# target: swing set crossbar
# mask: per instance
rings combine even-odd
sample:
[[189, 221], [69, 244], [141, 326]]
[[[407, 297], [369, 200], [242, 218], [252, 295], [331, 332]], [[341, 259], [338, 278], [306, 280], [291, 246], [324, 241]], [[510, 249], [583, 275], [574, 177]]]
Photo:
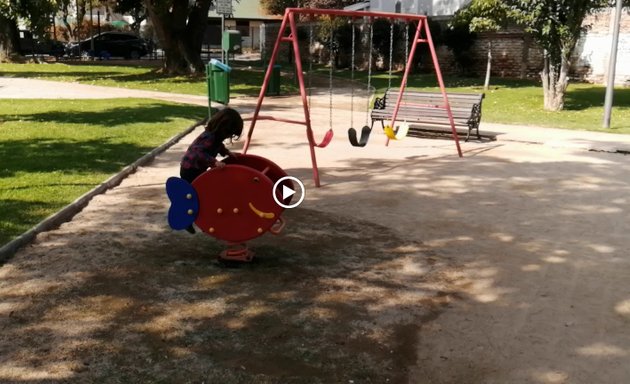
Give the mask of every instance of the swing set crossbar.
[[364, 17], [373, 18], [381, 18], [411, 21], [426, 20], [428, 16], [422, 15], [418, 15], [384, 12], [360, 11], [350, 11], [335, 9], [300, 8], [287, 8], [285, 11], [285, 16], [287, 13], [313, 15], [321, 15], [336, 16], [354, 18], [360, 18]]
[[[392, 115], [391, 126], [394, 127], [409, 73], [412, 65], [416, 48], [419, 43], [427, 43], [429, 47], [439, 85], [449, 119], [454, 140], [456, 144], [458, 155], [462, 156], [453, 116], [448, 99], [428, 24], [427, 17], [423, 15], [417, 15], [382, 12], [360, 11], [351, 11], [332, 9], [302, 8], [286, 8], [261, 87], [256, 107], [252, 116], [250, 126], [242, 153], [247, 153], [257, 120], [272, 120], [303, 125], [306, 125], [306, 134], [309, 146], [315, 186], [320, 187], [320, 180], [315, 152], [315, 148], [322, 148], [328, 145], [332, 139], [332, 130], [328, 131], [322, 141], [318, 144], [315, 140], [311, 125], [310, 110], [304, 78], [300, 49], [297, 37], [296, 15], [322, 16], [372, 19], [381, 18], [392, 20], [417, 21], [417, 27], [401, 84], [397, 101]], [[295, 66], [304, 113], [304, 121], [300, 121], [259, 115], [266, 92], [270, 81], [273, 68], [279, 54], [280, 46], [283, 42], [292, 44]], [[285, 34], [288, 27], [289, 35]], [[424, 37], [420, 36], [423, 29]], [[390, 143], [388, 138], [386, 144]]]

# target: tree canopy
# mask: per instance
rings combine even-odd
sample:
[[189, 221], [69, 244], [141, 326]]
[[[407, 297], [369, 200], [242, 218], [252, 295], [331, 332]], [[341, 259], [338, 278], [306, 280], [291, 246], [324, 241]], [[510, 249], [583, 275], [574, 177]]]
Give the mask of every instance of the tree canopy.
[[134, 20], [130, 28], [137, 33], [140, 31], [140, 25], [147, 17], [147, 11], [145, 6], [143, 0], [109, 0], [113, 2], [113, 8], [117, 13], [124, 14], [128, 14], [132, 16]]
[[462, 12], [469, 24], [471, 31], [488, 31], [495, 30], [505, 20], [510, 20], [522, 26], [526, 32], [531, 34], [537, 43], [543, 50], [543, 67], [541, 72], [544, 94], [544, 100], [545, 108], [549, 110], [561, 110], [564, 106], [564, 98], [569, 80], [569, 73], [572, 55], [581, 34], [589, 27], [583, 24], [587, 16], [594, 11], [611, 5], [611, 0], [473, 0]]
[[487, 32], [500, 30], [508, 19], [509, 8], [505, 2], [501, 0], [472, 0], [467, 6], [457, 11], [451, 23], [454, 25], [464, 25], [468, 27], [470, 32]]

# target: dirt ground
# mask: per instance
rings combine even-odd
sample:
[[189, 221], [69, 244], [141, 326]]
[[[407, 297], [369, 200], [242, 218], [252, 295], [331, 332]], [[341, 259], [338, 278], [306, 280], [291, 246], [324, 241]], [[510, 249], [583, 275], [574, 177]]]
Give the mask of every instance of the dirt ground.
[[[280, 236], [264, 235], [249, 244], [258, 255], [256, 262], [237, 268], [223, 268], [214, 259], [224, 245], [207, 236], [170, 231], [165, 220], [168, 204], [163, 185], [166, 178], [178, 173], [178, 160], [194, 133], [104, 195], [97, 196], [83, 212], [56, 230], [45, 233], [0, 268], [0, 383], [479, 383], [630, 383], [630, 248], [628, 210], [630, 199], [629, 156], [589, 150], [577, 145], [543, 144], [524, 140], [462, 143], [465, 158], [456, 157], [453, 141], [410, 138], [384, 147], [384, 135], [376, 133], [366, 148], [351, 148], [344, 135], [350, 121], [344, 111], [335, 112], [336, 137], [328, 148], [317, 150], [323, 187], [314, 188], [303, 128], [270, 121], [258, 123], [250, 153], [267, 157], [306, 183], [306, 199], [300, 207], [285, 211], [286, 227]], [[284, 103], [272, 112], [299, 119], [299, 109]], [[328, 111], [316, 111], [317, 137], [327, 128]]]

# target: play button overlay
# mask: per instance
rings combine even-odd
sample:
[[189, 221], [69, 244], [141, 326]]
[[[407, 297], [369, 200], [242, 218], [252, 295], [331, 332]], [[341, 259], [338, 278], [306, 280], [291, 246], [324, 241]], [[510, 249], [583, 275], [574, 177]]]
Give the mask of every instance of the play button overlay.
[[290, 197], [296, 193], [295, 191], [283, 185], [283, 186], [282, 194], [283, 200], [285, 200], [289, 197]]
[[[272, 193], [275, 202], [280, 206], [287, 209], [294, 208], [301, 204], [305, 197], [305, 189], [303, 184], [298, 178], [290, 176], [285, 176], [276, 181], [273, 187]], [[281, 196], [282, 194], [282, 202], [278, 198], [279, 194], [277, 190], [278, 188], [285, 180], [290, 180], [295, 184], [299, 185], [300, 191], [301, 191], [299, 199], [291, 204], [284, 204], [283, 200], [284, 201], [288, 198], [294, 195], [298, 192], [291, 188], [285, 185], [282, 185]]]

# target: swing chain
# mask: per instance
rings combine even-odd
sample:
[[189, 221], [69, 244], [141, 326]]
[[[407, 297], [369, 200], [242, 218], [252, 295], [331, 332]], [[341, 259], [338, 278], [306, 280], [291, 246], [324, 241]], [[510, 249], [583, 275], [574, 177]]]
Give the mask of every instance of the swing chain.
[[405, 65], [407, 64], [409, 57], [409, 23], [406, 24], [405, 35]]
[[329, 74], [329, 129], [332, 130], [333, 108], [333, 62], [334, 64], [333, 56], [334, 42], [333, 44], [334, 36], [334, 27], [333, 18], [331, 16], [330, 23], [331, 32], [330, 30], [329, 67], [330, 65]]
[[[409, 23], [407, 22], [405, 30], [405, 69], [408, 64], [409, 56]], [[406, 87], [407, 85], [406, 81], [405, 84], [402, 86]]]
[[355, 36], [354, 21], [355, 20], [351, 19], [352, 36], [351, 59], [351, 104], [350, 108], [351, 114], [351, 122], [350, 127], [354, 127], [353, 117], [354, 117], [353, 109], [354, 103], [354, 83], [355, 49]]
[[312, 94], [312, 81], [313, 59], [313, 23], [310, 19], [309, 26], [309, 58], [308, 81], [308, 106], [310, 111], [312, 104], [311, 98]]
[[393, 55], [393, 46], [394, 28], [394, 24], [395, 23], [391, 22], [390, 27], [390, 39], [389, 60], [389, 64], [388, 85], [388, 89], [392, 88], [391, 87], [392, 77]]
[[367, 105], [366, 109], [365, 126], [368, 126], [370, 111], [370, 96], [369, 98], [371, 86], [372, 66], [372, 60], [373, 38], [373, 23], [370, 22], [369, 25], [370, 30], [369, 41], [369, 51], [367, 59], [368, 61], [368, 70], [367, 93]]

